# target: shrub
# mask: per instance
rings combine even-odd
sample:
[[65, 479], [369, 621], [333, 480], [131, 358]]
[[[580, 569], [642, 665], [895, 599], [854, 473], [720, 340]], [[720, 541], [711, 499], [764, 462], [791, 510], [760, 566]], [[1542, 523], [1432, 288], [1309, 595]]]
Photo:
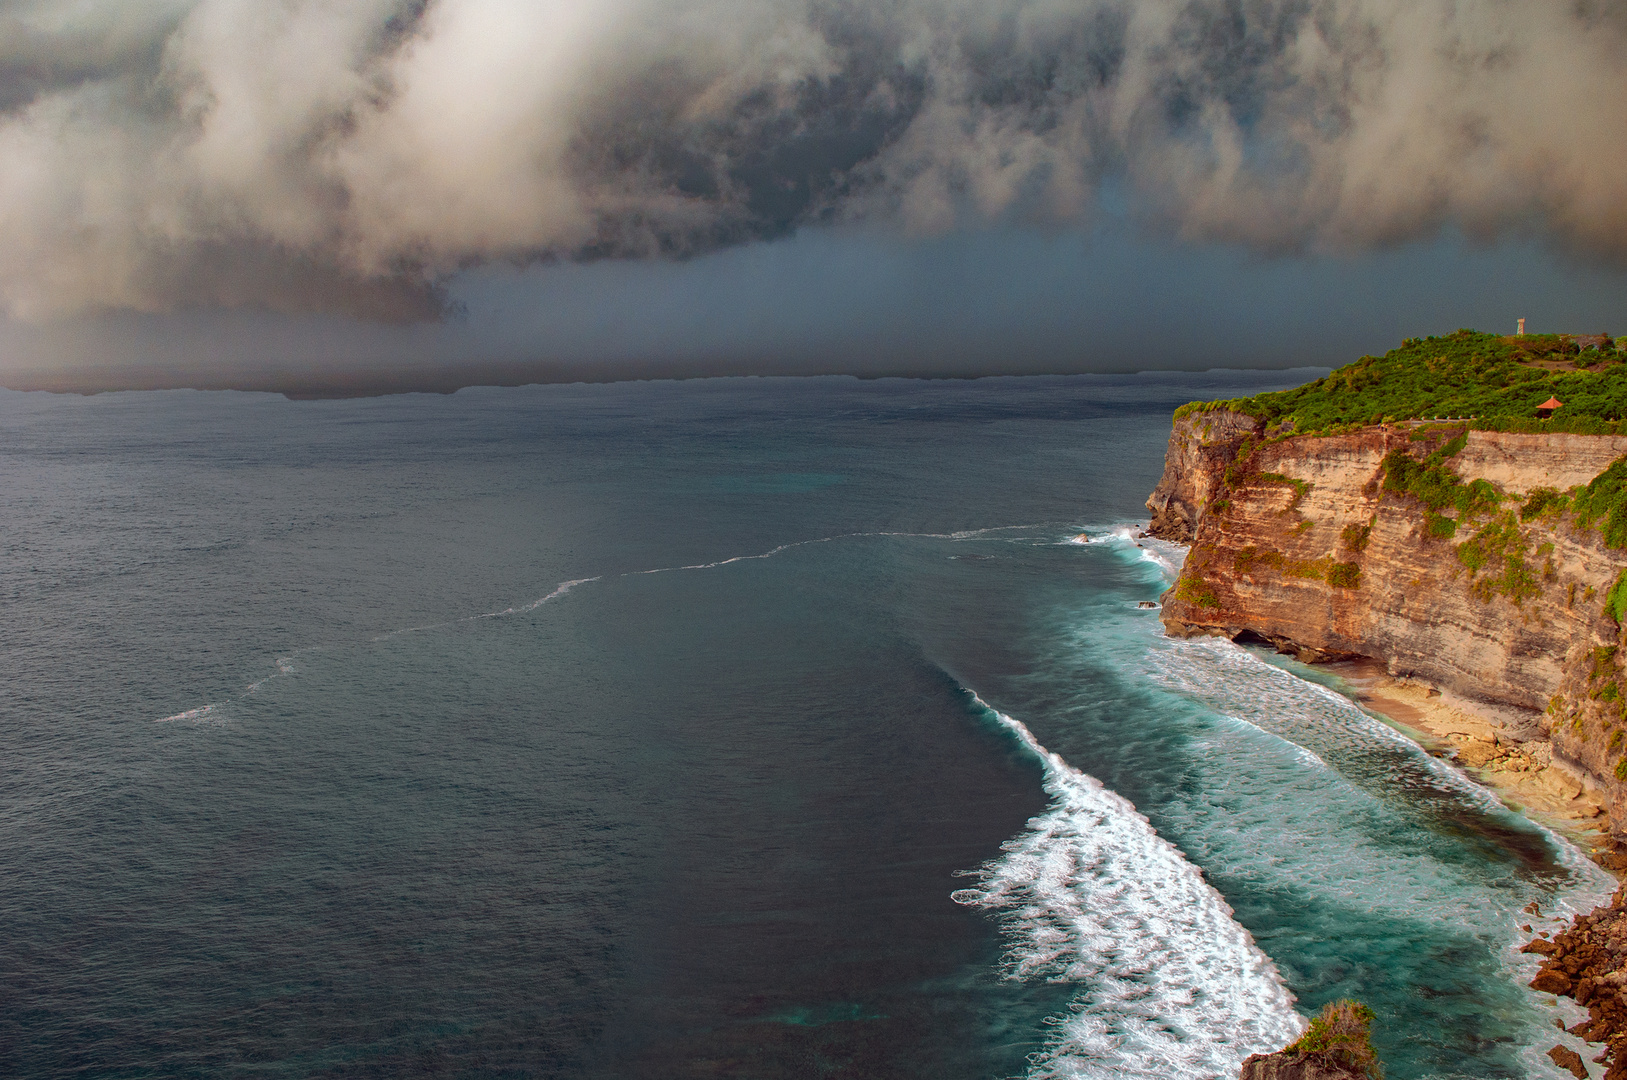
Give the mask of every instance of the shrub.
[[1325, 1004], [1320, 1015], [1312, 1019], [1304, 1034], [1294, 1043], [1285, 1048], [1285, 1052], [1315, 1059], [1326, 1066], [1352, 1069], [1372, 1080], [1382, 1080], [1383, 1070], [1370, 1041], [1370, 1031], [1375, 1015], [1369, 1007], [1351, 1000], [1344, 999]]
[[[1282, 429], [1286, 423], [1295, 434], [1328, 435], [1389, 419], [1474, 418], [1472, 426], [1481, 430], [1540, 431], [1610, 434], [1627, 432], [1627, 366], [1615, 363], [1617, 350], [1586, 353], [1594, 370], [1559, 371], [1542, 366], [1545, 361], [1576, 358], [1576, 342], [1564, 335], [1499, 336], [1466, 329], [1438, 337], [1410, 338], [1382, 357], [1364, 356], [1326, 376], [1297, 388], [1226, 401], [1188, 404], [1177, 411], [1177, 416], [1226, 407]], [[1540, 421], [1534, 414], [1537, 404], [1554, 395], [1566, 403], [1555, 418]], [[1627, 339], [1618, 339], [1618, 348], [1627, 350]]]
[[1354, 563], [1333, 563], [1327, 573], [1327, 581], [1329, 585], [1338, 588], [1354, 589], [1359, 587], [1361, 571], [1359, 566]]
[[1461, 435], [1419, 461], [1401, 449], [1391, 451], [1382, 461], [1384, 491], [1418, 498], [1429, 510], [1437, 513], [1450, 505], [1458, 510], [1460, 519], [1495, 509], [1501, 499], [1496, 490], [1487, 480], [1479, 479], [1466, 483], [1445, 464], [1446, 460], [1462, 449], [1465, 436]]
[[1606, 592], [1605, 605], [1605, 610], [1618, 625], [1627, 619], [1627, 570], [1623, 570], [1612, 587]]
[[1258, 482], [1276, 485], [1293, 486], [1295, 493], [1284, 512], [1295, 510], [1313, 485], [1304, 480], [1270, 472], [1262, 472], [1255, 475], [1253, 479]]
[[1521, 520], [1528, 520], [1550, 513], [1562, 512], [1569, 506], [1569, 497], [1552, 488], [1540, 487], [1532, 490], [1519, 512]]
[[1376, 521], [1376, 515], [1365, 525], [1357, 525], [1353, 523], [1344, 527], [1341, 533], [1341, 540], [1346, 550], [1357, 553], [1365, 550], [1370, 542], [1371, 531]]
[[1600, 527], [1603, 541], [1608, 548], [1627, 548], [1627, 457], [1613, 463], [1578, 492], [1574, 501], [1577, 525], [1581, 529], [1590, 529], [1602, 520]]
[[1247, 574], [1255, 560], [1260, 556], [1259, 548], [1254, 545], [1246, 545], [1235, 554], [1233, 562], [1234, 573], [1240, 575]]
[[1495, 594], [1505, 596], [1520, 607], [1525, 600], [1541, 595], [1541, 586], [1526, 564], [1528, 538], [1519, 529], [1514, 512], [1507, 512], [1480, 528], [1471, 539], [1457, 546], [1456, 552], [1458, 559], [1474, 575], [1484, 568], [1491, 570], [1487, 575], [1472, 579], [1470, 593], [1484, 602], [1489, 602]]
[[1589, 677], [1590, 682], [1598, 679], [1601, 675], [1609, 672], [1617, 650], [1617, 646], [1598, 646], [1593, 650], [1592, 659], [1592, 666]]
[[1221, 606], [1218, 597], [1204, 580], [1195, 574], [1182, 574], [1176, 590], [1177, 597], [1204, 608], [1217, 608]]
[[1457, 520], [1452, 518], [1426, 511], [1426, 531], [1431, 538], [1442, 539], [1448, 539], [1454, 536], [1457, 528]]

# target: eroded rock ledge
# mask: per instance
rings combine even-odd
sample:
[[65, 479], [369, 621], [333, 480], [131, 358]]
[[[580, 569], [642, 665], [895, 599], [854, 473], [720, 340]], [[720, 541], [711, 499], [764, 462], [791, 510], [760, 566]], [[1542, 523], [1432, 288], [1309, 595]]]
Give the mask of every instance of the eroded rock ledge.
[[[1606, 609], [1606, 596], [1627, 565], [1627, 551], [1607, 547], [1597, 528], [1582, 527], [1572, 513], [1543, 511], [1533, 492], [1564, 491], [1586, 485], [1627, 452], [1627, 437], [1479, 432], [1446, 425], [1375, 425], [1337, 436], [1281, 436], [1244, 414], [1214, 409], [1179, 418], [1171, 435], [1164, 476], [1148, 502], [1154, 535], [1192, 544], [1182, 575], [1164, 599], [1162, 619], [1172, 635], [1214, 634], [1265, 642], [1308, 661], [1372, 658], [1393, 678], [1439, 689], [1487, 721], [1488, 762], [1537, 763], [1568, 775], [1577, 797], [1607, 808], [1612, 832], [1627, 833], [1627, 711], [1623, 699], [1623, 629]], [[1390, 469], [1423, 469], [1432, 461], [1451, 484], [1478, 482], [1473, 509], [1434, 507], [1388, 478]]]

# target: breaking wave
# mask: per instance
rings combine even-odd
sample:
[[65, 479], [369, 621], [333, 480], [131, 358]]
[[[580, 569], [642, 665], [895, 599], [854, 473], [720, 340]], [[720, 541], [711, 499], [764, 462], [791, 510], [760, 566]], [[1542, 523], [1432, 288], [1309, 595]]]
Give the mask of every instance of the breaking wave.
[[1047, 1047], [1032, 1063], [1032, 1077], [1170, 1080], [1235, 1075], [1248, 1054], [1275, 1049], [1296, 1038], [1304, 1025], [1276, 968], [1200, 871], [1159, 835], [1133, 805], [1040, 744], [1025, 725], [972, 696], [1041, 760], [1051, 808], [1031, 820], [1024, 834], [1002, 846], [1005, 854], [974, 873], [979, 885], [953, 893], [956, 902], [997, 913], [1009, 937], [1008, 972], [1014, 978], [1040, 977], [1077, 983], [1081, 991]]

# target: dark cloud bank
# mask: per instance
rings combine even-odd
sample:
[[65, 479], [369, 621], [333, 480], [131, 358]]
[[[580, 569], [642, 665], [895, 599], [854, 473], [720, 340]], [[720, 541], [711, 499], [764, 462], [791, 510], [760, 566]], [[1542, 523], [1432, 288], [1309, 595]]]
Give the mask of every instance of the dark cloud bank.
[[919, 235], [990, 224], [1088, 226], [1106, 189], [1152, 234], [1179, 242], [1232, 244], [1267, 255], [1361, 252], [1433, 237], [1446, 228], [1471, 239], [1536, 241], [1611, 266], [1627, 261], [1627, 0], [682, 0], [22, 0], [0, 6], [0, 312], [35, 325], [99, 312], [250, 308], [408, 324], [447, 316], [445, 282], [475, 265], [569, 260], [681, 258], [826, 222]]

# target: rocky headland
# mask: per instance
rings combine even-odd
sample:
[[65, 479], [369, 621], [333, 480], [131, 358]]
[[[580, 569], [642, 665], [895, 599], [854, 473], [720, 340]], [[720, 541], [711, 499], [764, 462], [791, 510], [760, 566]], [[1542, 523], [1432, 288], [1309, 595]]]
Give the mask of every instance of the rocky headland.
[[[1376, 709], [1446, 743], [1460, 762], [1524, 805], [1572, 821], [1600, 820], [1616, 833], [1627, 831], [1627, 752], [1624, 744], [1622, 628], [1607, 603], [1627, 556], [1543, 495], [1585, 488], [1627, 453], [1627, 436], [1551, 435], [1477, 431], [1448, 423], [1379, 424], [1341, 435], [1272, 436], [1263, 421], [1225, 409], [1190, 413], [1174, 424], [1163, 478], [1149, 501], [1152, 534], [1192, 545], [1180, 577], [1164, 601], [1162, 620], [1173, 635], [1220, 634], [1237, 640], [1267, 642], [1306, 661], [1355, 661]], [[1400, 457], [1425, 468], [1435, 467], [1465, 488], [1484, 483], [1480, 513], [1433, 509], [1393, 478]]]
[[[1333, 664], [1369, 706], [1497, 791], [1506, 802], [1567, 832], [1610, 871], [1627, 867], [1627, 525], [1627, 350], [1533, 356], [1525, 343], [1462, 331], [1447, 338], [1410, 341], [1384, 358], [1368, 357], [1298, 390], [1229, 402], [1195, 403], [1177, 411], [1161, 480], [1148, 501], [1151, 535], [1190, 545], [1187, 559], [1160, 616], [1173, 636], [1212, 635], [1273, 646], [1306, 662]], [[1591, 1015], [1571, 1033], [1608, 1044], [1598, 1058], [1612, 1080], [1627, 1080], [1627, 907], [1619, 892], [1612, 907], [1581, 917], [1552, 940], [1540, 935], [1526, 948], [1547, 958], [1533, 988], [1575, 998]], [[1245, 1078], [1333, 1076], [1340, 1065], [1295, 1056], [1290, 1049], [1249, 1061]], [[1589, 1072], [1575, 1051], [1555, 1046], [1554, 1064], [1582, 1078]], [[1554, 419], [1556, 401], [1579, 403], [1570, 416]]]

